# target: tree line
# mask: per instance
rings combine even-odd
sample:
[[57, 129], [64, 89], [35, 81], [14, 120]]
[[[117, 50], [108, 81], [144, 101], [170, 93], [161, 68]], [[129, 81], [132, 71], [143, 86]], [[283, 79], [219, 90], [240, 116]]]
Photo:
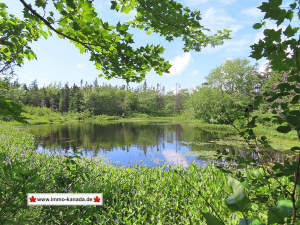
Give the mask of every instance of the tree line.
[[181, 114], [188, 119], [198, 119], [212, 123], [231, 123], [236, 117], [250, 106], [254, 100], [254, 96], [276, 80], [276, 73], [259, 73], [257, 69], [257, 65], [251, 65], [250, 60], [237, 58], [239, 59], [228, 60], [210, 72], [205, 78], [205, 82], [191, 91], [177, 88], [173, 91], [166, 91], [164, 87], [158, 84], [154, 87], [149, 86], [146, 81], [140, 86], [136, 88], [131, 88], [127, 85], [120, 86], [104, 85], [99, 85], [97, 78], [91, 85], [81, 80], [80, 85], [72, 84], [52, 84], [40, 88], [37, 81], [33, 81], [30, 85], [21, 84], [17, 81], [11, 82], [7, 79], [2, 81], [2, 92], [6, 92], [6, 97], [25, 105], [44, 107], [50, 108], [54, 112], [59, 112], [64, 113], [73, 112], [78, 113], [86, 111], [93, 115], [118, 115], [127, 116], [133, 113], [143, 113], [151, 115], [168, 116], [177, 114]]
[[51, 84], [40, 88], [37, 81], [33, 81], [30, 85], [20, 84], [18, 81], [10, 82], [8, 80], [2, 81], [3, 85], [6, 82], [9, 89], [5, 95], [24, 105], [36, 106], [49, 108], [54, 112], [59, 112], [64, 113], [73, 112], [78, 113], [87, 111], [92, 115], [99, 115], [103, 114], [110, 115], [121, 115], [126, 116], [135, 112], [153, 115], [170, 115], [182, 111], [184, 107], [183, 105], [189, 95], [188, 89], [182, 89], [174, 92], [165, 90], [165, 88], [158, 84], [154, 87], [148, 86], [146, 80], [140, 87], [132, 88], [125, 86], [99, 85], [97, 79], [91, 84], [81, 81], [81, 85], [74, 84], [70, 85], [67, 83], [63, 85], [59, 84]]

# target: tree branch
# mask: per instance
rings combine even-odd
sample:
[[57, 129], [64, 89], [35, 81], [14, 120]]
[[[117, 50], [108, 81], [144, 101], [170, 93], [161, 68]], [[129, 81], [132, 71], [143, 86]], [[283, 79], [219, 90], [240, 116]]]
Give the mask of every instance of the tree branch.
[[[35, 10], [31, 7], [31, 5], [26, 3], [25, 0], [19, 0], [23, 5], [26, 9], [27, 9], [35, 16], [39, 19], [49, 28], [57, 34], [62, 36], [77, 43], [82, 45], [94, 55], [96, 56], [97, 55], [94, 50], [91, 46], [97, 46], [103, 48], [103, 46], [95, 44], [93, 44], [81, 41], [76, 38], [70, 36], [59, 31], [53, 27], [51, 23], [44, 18]], [[103, 42], [105, 45], [105, 49], [110, 52], [109, 48], [106, 43], [102, 37]], [[110, 72], [108, 71], [105, 72], [109, 75], [110, 75]], [[103, 65], [103, 61], [101, 59], [102, 63]]]
[[48, 21], [36, 12], [31, 6], [32, 5], [27, 4], [24, 0], [19, 0], [23, 5], [25, 8], [29, 10], [32, 14], [38, 18], [48, 27], [53, 31], [58, 34], [68, 39], [78, 43], [82, 45], [86, 48], [91, 51], [93, 51], [93, 50], [89, 45], [91, 44], [84, 42], [83, 42], [79, 40], [61, 32], [54, 28], [49, 21]]

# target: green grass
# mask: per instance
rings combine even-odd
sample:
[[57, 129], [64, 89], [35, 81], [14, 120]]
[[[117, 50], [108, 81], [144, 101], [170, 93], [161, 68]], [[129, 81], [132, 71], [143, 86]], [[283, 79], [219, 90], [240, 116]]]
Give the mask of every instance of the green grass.
[[[272, 148], [276, 150], [282, 151], [286, 151], [291, 149], [291, 148], [295, 146], [299, 146], [299, 141], [297, 140], [279, 137], [269, 136], [271, 135], [265, 135], [268, 137], [269, 143]], [[216, 140], [215, 143], [222, 145], [234, 146], [236, 147], [243, 148], [247, 149], [248, 147], [247, 143], [245, 142], [243, 138], [237, 135], [230, 135], [232, 136], [225, 137], [221, 139]], [[260, 134], [258, 137], [261, 136]]]
[[160, 122], [179, 123], [174, 120], [174, 117], [166, 117], [152, 116], [145, 114], [137, 113], [135, 113], [128, 116], [129, 117], [114, 116], [104, 115], [92, 116], [88, 118], [87, 118], [83, 121], [101, 124], [118, 123], [143, 123]]
[[259, 126], [254, 129], [254, 130], [258, 135], [262, 135], [275, 137], [279, 139], [281, 138], [281, 139], [298, 140], [298, 136], [296, 131], [294, 130], [288, 133], [281, 133], [277, 131], [275, 126], [269, 126], [267, 127]]
[[[296, 131], [294, 130], [286, 134], [276, 131], [276, 127], [274, 126], [265, 127], [261, 125], [253, 129], [255, 133], [258, 137], [262, 136], [266, 136], [268, 139], [272, 148], [278, 150], [284, 151], [288, 150], [292, 147], [299, 146], [299, 140]], [[192, 125], [190, 126], [201, 128], [205, 130], [214, 131], [223, 133], [232, 134], [230, 136], [214, 141], [218, 144], [223, 145], [227, 145], [239, 147], [247, 147], [247, 145], [243, 139], [243, 138], [238, 135], [236, 130], [230, 125], [214, 124], [210, 124], [203, 122], [199, 120], [188, 120], [180, 122], [182, 123]]]
[[205, 130], [221, 132], [230, 133], [236, 133], [233, 127], [229, 125], [221, 124], [212, 124], [206, 123], [202, 121], [198, 120], [185, 120], [187, 121], [182, 121], [182, 123], [192, 125], [190, 126], [201, 128]]
[[[51, 124], [57, 124], [64, 123], [72, 121], [77, 121], [92, 117], [89, 113], [85, 112], [80, 113], [68, 112], [69, 113], [52, 112], [51, 109], [44, 107], [27, 106], [29, 105], [23, 107], [24, 111], [21, 116], [25, 117], [25, 119], [29, 125]], [[0, 124], [9, 125], [24, 125], [24, 123], [13, 121], [1, 121], [0, 119]]]

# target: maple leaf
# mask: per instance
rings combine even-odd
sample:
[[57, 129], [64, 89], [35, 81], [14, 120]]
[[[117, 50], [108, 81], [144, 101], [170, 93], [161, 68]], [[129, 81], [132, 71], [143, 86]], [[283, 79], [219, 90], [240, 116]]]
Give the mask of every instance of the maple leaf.
[[36, 202], [36, 198], [33, 196], [29, 199], [30, 201], [31, 202]]
[[101, 199], [97, 196], [94, 198], [94, 202], [100, 202]]

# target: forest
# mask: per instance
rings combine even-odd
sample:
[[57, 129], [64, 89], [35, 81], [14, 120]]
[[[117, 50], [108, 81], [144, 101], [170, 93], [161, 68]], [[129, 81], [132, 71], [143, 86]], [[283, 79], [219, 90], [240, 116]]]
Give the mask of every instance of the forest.
[[[17, 80], [13, 82], [6, 77], [6, 80], [2, 80], [2, 96], [22, 105], [41, 107], [47, 108], [54, 112], [69, 113], [81, 113], [88, 116], [106, 115], [129, 116], [135, 113], [142, 113], [154, 116], [168, 116], [183, 115], [187, 117], [186, 119], [195, 119], [202, 120], [209, 123], [230, 124], [236, 116], [236, 113], [246, 109], [248, 106], [253, 104], [254, 95], [262, 93], [265, 89], [269, 88], [280, 81], [279, 73], [267, 71], [263, 72], [258, 72], [257, 67], [245, 59], [235, 59], [226, 61], [207, 75], [204, 83], [193, 90], [183, 89], [178, 89], [168, 92], [158, 84], [154, 87], [148, 87], [146, 81], [137, 88], [133, 89], [125, 85], [121, 87], [108, 85], [99, 85], [97, 79], [90, 85], [82, 80], [80, 86], [65, 84], [53, 84], [39, 88], [37, 81], [33, 81], [28, 87], [26, 84], [19, 84]], [[8, 115], [1, 119], [7, 121], [14, 119]], [[228, 118], [229, 113], [232, 115], [232, 119]]]
[[[164, 56], [164, 45], [145, 42], [140, 46], [134, 45], [137, 36], [133, 30], [157, 35], [172, 43], [180, 40], [183, 52], [200, 52], [207, 48], [225, 45], [234, 31], [226, 29], [214, 29], [201, 23], [202, 15], [198, 9], [191, 9], [174, 0], [110, 0], [110, 9], [117, 14], [127, 14], [134, 12], [133, 18], [126, 22], [108, 23], [96, 10], [96, 0], [17, 0], [23, 9], [19, 13], [11, 14], [7, 12], [8, 4], [0, 2], [0, 224], [190, 224], [229, 225], [300, 224], [300, 1], [266, 0], [256, 7], [263, 15], [262, 19], [252, 23], [253, 29], [262, 32], [263, 36], [251, 46], [250, 58], [227, 59], [208, 73], [203, 82], [190, 89], [181, 89], [176, 83], [176, 89], [168, 92], [162, 84], [148, 85], [147, 76], [150, 71], [163, 76], [171, 71], [172, 65]], [[94, 82], [88, 84], [83, 77], [79, 85], [74, 83], [57, 83], [41, 86], [37, 79], [30, 84], [20, 83], [15, 76], [15, 70], [31, 60], [38, 58], [31, 45], [43, 37], [46, 41], [52, 36], [66, 40], [82, 54], [86, 55], [105, 79], [120, 78], [128, 85], [118, 86], [98, 83], [96, 76]], [[92, 205], [39, 205], [43, 200], [33, 197], [38, 193], [49, 194], [53, 193], [68, 194], [101, 193], [101, 199], [97, 196]], [[268, 61], [264, 71], [258, 70], [258, 65], [252, 62], [263, 59]], [[104, 156], [115, 157], [124, 164], [106, 163]], [[134, 158], [145, 160], [141, 163], [126, 164]], [[156, 167], [153, 161], [161, 159], [163, 163]], [[133, 89], [129, 84], [133, 82], [141, 84]], [[228, 144], [228, 139], [235, 143]]]

